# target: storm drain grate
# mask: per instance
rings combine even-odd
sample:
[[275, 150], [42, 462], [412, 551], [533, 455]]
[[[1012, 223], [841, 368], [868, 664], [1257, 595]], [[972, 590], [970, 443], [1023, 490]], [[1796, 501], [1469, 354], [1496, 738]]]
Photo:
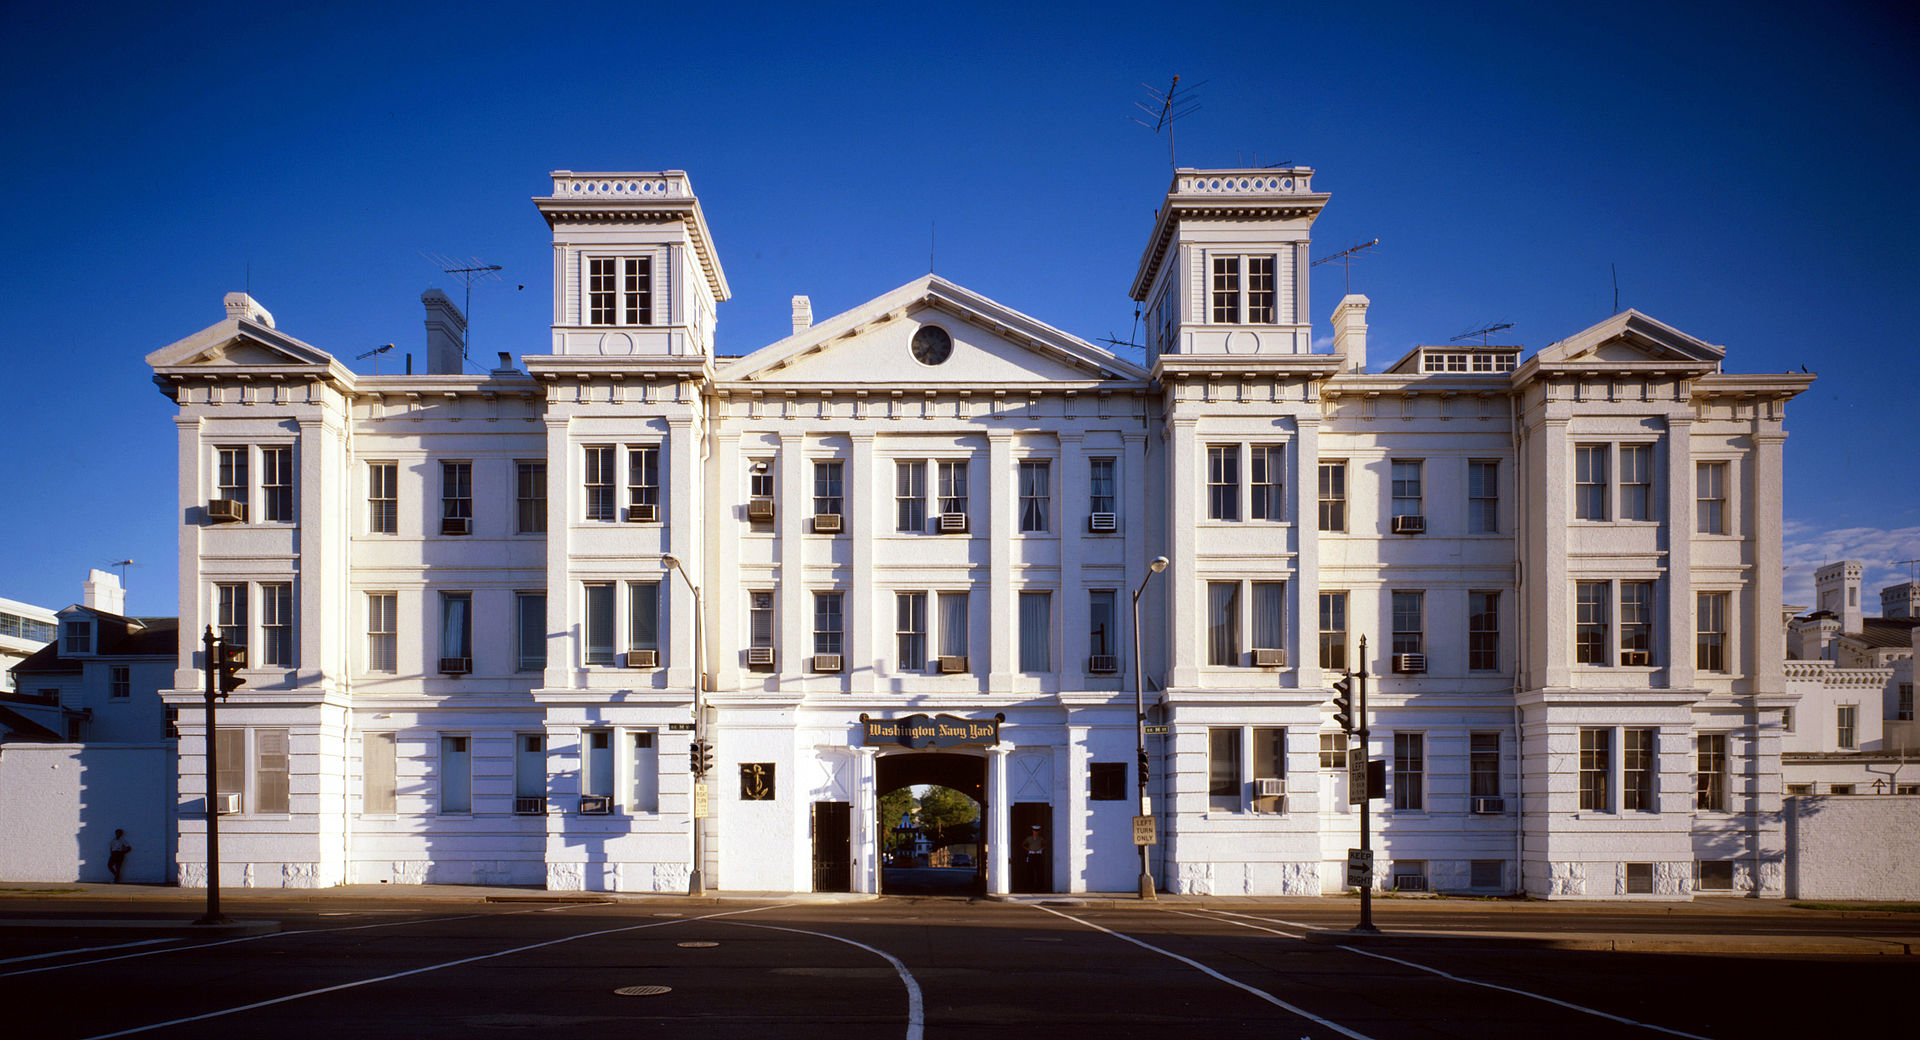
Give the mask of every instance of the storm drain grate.
[[613, 992], [617, 995], [628, 996], [650, 996], [661, 995], [671, 992], [671, 987], [656, 985], [639, 985], [616, 988]]
[[710, 941], [685, 941], [675, 944], [681, 948], [711, 948], [720, 945], [716, 942]]

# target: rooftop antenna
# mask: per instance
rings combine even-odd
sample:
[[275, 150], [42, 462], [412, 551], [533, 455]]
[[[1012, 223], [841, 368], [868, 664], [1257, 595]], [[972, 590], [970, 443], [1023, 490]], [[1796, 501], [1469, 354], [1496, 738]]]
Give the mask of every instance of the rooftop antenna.
[[487, 264], [479, 258], [470, 256], [463, 259], [453, 258], [445, 255], [422, 252], [422, 256], [445, 273], [455, 278], [465, 287], [465, 299], [463, 305], [463, 316], [467, 322], [469, 331], [463, 346], [463, 362], [467, 359], [467, 349], [471, 344], [472, 317], [471, 306], [471, 290], [474, 283], [483, 279], [501, 280], [499, 273], [503, 269], [501, 265]]
[[1345, 294], [1351, 294], [1351, 264], [1362, 252], [1379, 244], [1379, 238], [1368, 241], [1358, 244], [1341, 251], [1310, 262], [1310, 267], [1332, 262], [1339, 262], [1345, 270]]
[[1146, 84], [1142, 84], [1153, 104], [1136, 101], [1135, 106], [1148, 118], [1130, 117], [1132, 121], [1157, 133], [1164, 129], [1168, 136], [1170, 165], [1177, 170], [1173, 125], [1178, 120], [1199, 110], [1200, 105], [1196, 92], [1205, 82], [1184, 89], [1179, 88], [1180, 77], [1174, 74], [1170, 86], [1164, 92]]
[[1910, 559], [1895, 562], [1895, 566], [1906, 565], [1909, 569], [1909, 582], [1920, 581], [1920, 559]]
[[362, 353], [353, 358], [357, 361], [371, 357], [375, 358], [374, 365], [374, 375], [378, 373], [378, 364], [377, 355], [383, 354], [395, 349], [395, 345], [391, 343]]
[[1481, 346], [1488, 346], [1488, 337], [1493, 333], [1514, 327], [1512, 323], [1494, 323], [1478, 329], [1448, 338], [1450, 342], [1457, 342], [1477, 336], [1481, 338]]
[[1617, 273], [1617, 266], [1612, 262], [1610, 262], [1610, 271], [1612, 275], [1613, 289], [1613, 314], [1619, 314], [1619, 291]]
[[126, 587], [127, 572], [126, 569], [130, 566], [135, 565], [135, 561], [131, 559], [119, 560], [109, 564], [109, 566], [120, 568], [121, 584], [123, 591]]

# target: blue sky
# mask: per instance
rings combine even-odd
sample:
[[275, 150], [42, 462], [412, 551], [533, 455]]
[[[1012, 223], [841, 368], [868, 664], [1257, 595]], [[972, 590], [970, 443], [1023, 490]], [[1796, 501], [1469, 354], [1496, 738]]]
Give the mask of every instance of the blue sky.
[[[1170, 175], [1167, 140], [1131, 123], [1135, 103], [1179, 73], [1202, 103], [1176, 130], [1180, 165], [1309, 164], [1332, 200], [1316, 228], [1316, 257], [1377, 236], [1381, 245], [1353, 270], [1353, 288], [1369, 295], [1375, 361], [1497, 321], [1531, 350], [1605, 318], [1618, 300], [1728, 350], [1730, 371], [1819, 373], [1787, 415], [1788, 602], [1811, 603], [1810, 568], [1833, 558], [1865, 559], [1869, 591], [1907, 576], [1894, 562], [1920, 556], [1920, 451], [1915, 448], [1920, 300], [1917, 26], [1906, 5], [1606, 4], [1572, 15], [1556, 4], [1473, 5], [1091, 4], [704, 5], [699, 12], [617, 4], [542, 7], [474, 2], [443, 6], [331, 3], [282, 14], [268, 5], [14, 5], [0, 53], [0, 186], [15, 204], [0, 228], [1, 338], [10, 388], [0, 432], [14, 448], [0, 524], [0, 595], [56, 608], [77, 599], [85, 570], [129, 557], [130, 611], [172, 615], [177, 599], [174, 411], [151, 383], [143, 355], [220, 320], [222, 294], [249, 287], [285, 331], [345, 359], [387, 342], [421, 353], [423, 289], [460, 290], [420, 254], [475, 256], [506, 269], [473, 292], [473, 357], [546, 350], [551, 260], [546, 228], [528, 198], [548, 191], [551, 170], [688, 170], [735, 293], [719, 314], [721, 352], [741, 354], [786, 335], [792, 294], [829, 316], [919, 276], [932, 264], [942, 275], [1088, 339], [1131, 336], [1130, 280]], [[1341, 291], [1336, 268], [1316, 268], [1312, 312], [1323, 325]]]

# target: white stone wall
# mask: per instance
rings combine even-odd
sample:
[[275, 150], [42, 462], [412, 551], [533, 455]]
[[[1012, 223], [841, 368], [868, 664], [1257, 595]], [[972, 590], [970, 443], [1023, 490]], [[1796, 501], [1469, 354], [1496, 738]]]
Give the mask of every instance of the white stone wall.
[[1795, 796], [1785, 800], [1790, 854], [1786, 874], [1787, 895], [1799, 899], [1920, 900], [1920, 814], [1920, 796], [1886, 796], [1872, 797]]
[[168, 742], [142, 744], [44, 744], [10, 743], [0, 748], [0, 792], [5, 792], [6, 810], [0, 814], [0, 880], [20, 882], [112, 881], [107, 865], [109, 846], [118, 828], [133, 847], [122, 873], [123, 882], [164, 883], [173, 877], [173, 749]]

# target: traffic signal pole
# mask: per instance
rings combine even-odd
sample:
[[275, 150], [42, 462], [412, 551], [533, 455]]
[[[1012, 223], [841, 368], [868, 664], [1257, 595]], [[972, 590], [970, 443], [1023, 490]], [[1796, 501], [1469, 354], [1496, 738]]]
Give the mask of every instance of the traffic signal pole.
[[[1370, 767], [1370, 750], [1367, 701], [1367, 638], [1362, 634], [1359, 644], [1360, 671], [1356, 674], [1359, 752]], [[1377, 934], [1379, 930], [1372, 922], [1372, 896], [1373, 882], [1371, 872], [1360, 890], [1360, 920], [1354, 932]], [[1370, 803], [1375, 792], [1369, 789], [1360, 804], [1360, 846], [1365, 860], [1371, 864], [1370, 821]], [[1372, 770], [1368, 768], [1362, 772], [1370, 783]]]
[[206, 793], [205, 800], [207, 827], [206, 834], [208, 863], [206, 912], [195, 924], [212, 925], [231, 923], [221, 913], [219, 903], [220, 891], [218, 830], [216, 730], [216, 699], [220, 692], [220, 641], [210, 625], [203, 637], [205, 682], [205, 733]]

